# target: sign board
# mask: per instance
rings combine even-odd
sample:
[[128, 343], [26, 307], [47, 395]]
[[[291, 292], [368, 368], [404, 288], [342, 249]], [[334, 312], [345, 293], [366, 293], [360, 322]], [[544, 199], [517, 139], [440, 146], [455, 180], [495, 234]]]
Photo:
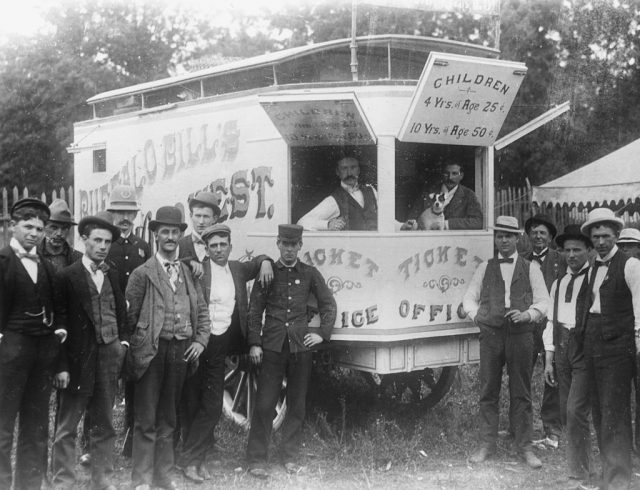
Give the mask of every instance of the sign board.
[[277, 96], [259, 97], [260, 103], [286, 142], [290, 146], [318, 146], [371, 145], [376, 144], [376, 137], [362, 110], [355, 93], [338, 93], [336, 94], [322, 94], [287, 96]]
[[489, 146], [494, 143], [528, 68], [522, 63], [431, 52], [424, 69], [398, 136], [399, 141], [410, 142], [481, 146]]

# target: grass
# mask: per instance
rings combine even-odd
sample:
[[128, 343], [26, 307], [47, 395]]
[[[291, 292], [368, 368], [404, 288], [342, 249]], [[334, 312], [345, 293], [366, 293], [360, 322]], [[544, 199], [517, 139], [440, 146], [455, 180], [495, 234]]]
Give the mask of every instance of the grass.
[[[485, 464], [471, 466], [465, 459], [477, 443], [478, 366], [462, 366], [450, 393], [430, 411], [377, 398], [369, 386], [358, 373], [341, 370], [323, 370], [315, 372], [311, 382], [301, 456], [304, 471], [297, 475], [289, 475], [277, 464], [272, 465], [272, 476], [265, 483], [248, 475], [244, 459], [246, 433], [225, 419], [217, 430], [217, 442], [222, 451], [211, 454], [208, 463], [214, 479], [201, 485], [191, 484], [177, 473], [176, 478], [183, 488], [207, 490], [215, 488], [264, 489], [367, 489], [374, 488], [409, 489], [416, 488], [439, 489], [539, 489], [556, 488], [566, 475], [566, 464], [563, 438], [560, 450], [536, 450], [544, 465], [542, 470], [531, 470], [518, 461], [509, 441], [500, 440], [497, 457]], [[542, 370], [539, 362], [534, 373], [534, 432], [540, 437], [542, 429], [538, 413], [542, 391]], [[130, 462], [118, 456], [115, 478], [118, 488], [130, 488]], [[508, 408], [505, 376], [501, 406], [501, 427], [506, 429]], [[88, 470], [79, 468], [77, 489], [90, 488]], [[118, 407], [118, 426], [123, 408]], [[119, 450], [122, 443], [121, 436], [117, 442]], [[277, 444], [278, 432], [273, 436]]]

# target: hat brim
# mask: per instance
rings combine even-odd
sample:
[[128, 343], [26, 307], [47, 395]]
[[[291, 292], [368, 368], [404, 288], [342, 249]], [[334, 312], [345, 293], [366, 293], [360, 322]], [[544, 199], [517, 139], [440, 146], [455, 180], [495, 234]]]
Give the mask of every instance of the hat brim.
[[527, 220], [524, 225], [525, 233], [529, 234], [532, 227], [538, 224], [542, 224], [548, 228], [553, 238], [557, 235], [557, 229], [554, 224], [549, 221], [543, 219], [532, 217]]
[[89, 216], [82, 219], [78, 225], [78, 233], [82, 236], [87, 226], [93, 224], [97, 225], [99, 228], [104, 229], [111, 231], [112, 235], [112, 241], [116, 241], [120, 237], [121, 233], [120, 229], [116, 226], [112, 224], [107, 221], [95, 216]]
[[65, 224], [67, 225], [76, 226], [79, 224], [69, 219], [63, 219], [49, 218], [48, 222], [53, 223]]
[[588, 234], [591, 227], [598, 225], [602, 225], [609, 224], [614, 225], [620, 231], [624, 226], [624, 221], [620, 218], [616, 217], [612, 218], [597, 218], [587, 221], [581, 225], [581, 233]]
[[520, 235], [524, 232], [520, 229], [512, 228], [499, 225], [495, 225], [493, 228], [493, 232], [499, 231], [506, 232], [517, 235]]
[[110, 206], [106, 209], [106, 210], [110, 212], [113, 211], [126, 211], [137, 212], [140, 210], [138, 207], [129, 205], [122, 205], [114, 204]]
[[185, 231], [188, 226], [187, 223], [179, 223], [162, 221], [152, 220], [149, 223], [149, 228], [152, 232], [156, 231], [157, 228], [162, 225], [177, 227], [183, 232]]
[[555, 239], [556, 243], [560, 248], [564, 248], [564, 243], [568, 240], [576, 240], [581, 241], [586, 244], [588, 248], [593, 248], [593, 244], [591, 240], [588, 236], [584, 235], [572, 234], [562, 234]]
[[620, 239], [615, 243], [620, 244], [635, 244], [640, 245], [640, 240], [635, 239], [631, 238], [623, 238], [621, 239]]
[[195, 198], [194, 198], [189, 201], [188, 205], [190, 210], [194, 207], [206, 207], [210, 208], [215, 212], [213, 213], [219, 216], [221, 214], [221, 210], [218, 205], [205, 201], [202, 201]]

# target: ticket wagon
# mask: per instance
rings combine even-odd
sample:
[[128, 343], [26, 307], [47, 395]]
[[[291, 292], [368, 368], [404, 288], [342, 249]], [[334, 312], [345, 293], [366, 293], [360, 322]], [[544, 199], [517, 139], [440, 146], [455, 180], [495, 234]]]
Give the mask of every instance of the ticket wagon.
[[[371, 380], [383, 387], [393, 385], [426, 405], [436, 403], [448, 390], [458, 365], [479, 361], [477, 330], [462, 309], [462, 297], [478, 263], [493, 253], [493, 146], [527, 69], [522, 63], [499, 60], [497, 50], [464, 43], [416, 36], [383, 35], [358, 38], [359, 77], [355, 82], [349, 70], [349, 39], [339, 40], [282, 51], [171, 78], [99, 94], [88, 100], [95, 117], [75, 124], [74, 152], [76, 216], [82, 217], [105, 208], [113, 185], [134, 184], [142, 210], [136, 226], [152, 242], [147, 225], [158, 206], [176, 205], [185, 211], [188, 198], [200, 190], [208, 190], [220, 197], [221, 220], [231, 227], [235, 258], [247, 258], [262, 253], [277, 257], [276, 236], [278, 223], [296, 223], [339, 185], [334, 166], [342, 154], [353, 155], [360, 163], [360, 184], [373, 186], [377, 195], [377, 227], [368, 231], [306, 230], [300, 259], [319, 268], [337, 301], [338, 315], [329, 346], [334, 360], [342, 366], [368, 373]], [[463, 184], [475, 192], [484, 214], [478, 229], [401, 230], [424, 187], [439, 182], [441, 162], [455, 158], [464, 172]], [[242, 359], [229, 359], [225, 413], [241, 425], [249, 422], [255, 378]]]

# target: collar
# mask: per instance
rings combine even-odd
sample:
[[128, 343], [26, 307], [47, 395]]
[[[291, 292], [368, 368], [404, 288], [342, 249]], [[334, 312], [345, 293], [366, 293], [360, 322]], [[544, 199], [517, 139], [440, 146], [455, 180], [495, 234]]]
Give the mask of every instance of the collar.
[[228, 260], [227, 263], [223, 266], [221, 266], [215, 263], [214, 261], [210, 260], [211, 269], [213, 270], [216, 269], [220, 271], [223, 271], [227, 273], [230, 273], [230, 270]]
[[460, 185], [457, 185], [450, 190], [448, 190], [445, 184], [442, 184], [441, 189], [441, 193], [445, 194], [447, 196], [452, 196], [457, 190], [459, 186]]
[[82, 264], [85, 268], [90, 274], [94, 274], [93, 273], [91, 269], [91, 264], [94, 263], [87, 255], [83, 255], [81, 260], [82, 262]]
[[546, 256], [549, 250], [549, 247], [545, 247], [541, 252], [537, 253], [534, 251], [532, 251], [532, 256], [537, 256], [542, 257]]
[[10, 247], [16, 251], [22, 253], [27, 253], [32, 255], [36, 255], [36, 251], [37, 247], [35, 247], [30, 251], [28, 253], [16, 238], [12, 237], [10, 241]]
[[352, 194], [360, 190], [360, 187], [358, 183], [354, 186], [353, 187], [348, 185], [341, 181], [340, 184], [343, 189], [349, 193]]
[[278, 259], [276, 262], [276, 266], [280, 269], [287, 268], [292, 268], [297, 270], [298, 268], [299, 260], [296, 260], [296, 261], [293, 265], [289, 266], [284, 264], [281, 260], [282, 259]]
[[179, 259], [178, 253], [176, 253], [173, 259], [167, 258], [161, 255], [159, 251], [157, 251], [155, 255], [155, 257], [158, 261], [164, 268], [166, 262], [167, 263], [174, 263], [178, 262], [178, 257]]
[[512, 255], [508, 256], [503, 256], [499, 251], [497, 257], [498, 259], [502, 259], [501, 258], [507, 259], [511, 258], [514, 259], [514, 264], [517, 257], [518, 256], [517, 249]]
[[194, 230], [191, 235], [192, 240], [194, 244], [201, 244], [205, 245], [204, 242], [204, 241], [198, 233]]
[[618, 249], [617, 245], [614, 245], [614, 246], [609, 253], [605, 257], [601, 258], [600, 256], [596, 257], [596, 261], [601, 262], [606, 262], [611, 260], [618, 250]]
[[579, 270], [580, 271], [574, 272], [568, 265], [566, 274], [569, 275], [576, 274], [581, 272], [589, 268], [590, 264], [588, 259]]

